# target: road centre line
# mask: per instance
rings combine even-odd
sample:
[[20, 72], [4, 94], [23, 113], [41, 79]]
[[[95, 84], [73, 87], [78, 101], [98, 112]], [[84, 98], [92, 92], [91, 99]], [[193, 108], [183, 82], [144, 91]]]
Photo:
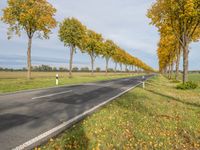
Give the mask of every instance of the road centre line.
[[37, 99], [48, 97], [50, 97], [62, 94], [72, 92], [72, 90], [67, 91], [63, 92], [62, 92], [50, 94], [37, 97], [33, 97], [32, 100]]

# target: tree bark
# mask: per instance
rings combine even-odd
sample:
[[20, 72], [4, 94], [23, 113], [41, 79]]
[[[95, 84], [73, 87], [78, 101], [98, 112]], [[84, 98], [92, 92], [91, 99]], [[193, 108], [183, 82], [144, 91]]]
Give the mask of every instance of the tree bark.
[[170, 72], [171, 70], [170, 74], [170, 78], [172, 78], [173, 74], [174, 63], [172, 61], [171, 66], [171, 68]]
[[120, 68], [122, 73], [122, 63], [120, 63]]
[[117, 62], [115, 62], [115, 74], [117, 71]]
[[32, 37], [29, 37], [28, 41], [28, 45], [27, 56], [27, 78], [30, 79], [31, 77], [31, 53], [32, 41]]
[[126, 64], [125, 67], [125, 71], [128, 72], [128, 69]]
[[179, 49], [177, 51], [176, 66], [176, 69], [175, 80], [178, 81], [179, 69], [180, 62], [180, 58], [181, 54], [180, 56], [181, 51], [181, 47], [179, 47]]
[[170, 75], [171, 65], [169, 63], [168, 70], [168, 79], [170, 79]]
[[189, 48], [189, 40], [186, 34], [184, 32], [182, 36], [181, 44], [183, 51], [183, 80], [182, 81], [184, 85], [188, 80], [188, 62]]
[[167, 73], [167, 65], [164, 69], [164, 74], [166, 77]]
[[189, 65], [188, 60], [189, 50], [187, 42], [183, 50], [183, 83], [185, 84], [188, 80], [188, 63]]
[[93, 77], [94, 73], [94, 55], [92, 54], [90, 54], [91, 60], [91, 74]]
[[108, 65], [109, 59], [110, 58], [106, 57], [106, 77], [108, 74]]
[[136, 73], [138, 73], [138, 69], [137, 65], [135, 69]]
[[69, 78], [73, 77], [72, 76], [72, 67], [73, 61], [74, 47], [72, 46], [70, 46], [70, 55], [69, 68]]

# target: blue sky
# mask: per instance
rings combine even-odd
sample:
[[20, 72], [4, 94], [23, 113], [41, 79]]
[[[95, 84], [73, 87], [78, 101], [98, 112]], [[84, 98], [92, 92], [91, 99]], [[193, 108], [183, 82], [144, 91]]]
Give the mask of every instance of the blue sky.
[[[121, 47], [133, 55], [141, 59], [151, 66], [157, 69], [158, 65], [156, 52], [159, 35], [155, 27], [149, 25], [149, 20], [146, 16], [147, 10], [155, 0], [100, 0], [78, 0], [74, 1], [68, 0], [48, 0], [57, 10], [56, 19], [61, 22], [64, 18], [71, 17], [75, 17], [78, 19], [89, 28], [97, 32], [102, 34], [104, 38], [111, 39]], [[60, 42], [57, 34], [58, 28], [53, 30], [49, 40], [42, 40], [34, 38], [32, 50], [32, 65], [49, 64], [47, 65], [68, 67], [69, 55], [69, 49], [63, 46], [63, 43]], [[17, 68], [26, 67], [27, 36], [24, 34], [20, 37], [15, 36], [10, 40], [7, 39], [7, 27], [4, 23], [0, 22], [0, 66]], [[200, 69], [200, 44], [196, 43], [191, 45], [190, 56], [190, 70]], [[82, 54], [78, 51], [75, 56], [74, 61], [74, 66], [83, 67], [87, 66], [90, 67], [90, 59], [87, 54]], [[101, 58], [97, 58], [95, 65], [95, 67], [99, 67], [104, 68], [106, 62]], [[0, 9], [6, 7], [7, 0], [0, 0]], [[110, 62], [110, 67], [112, 67], [114, 63]], [[0, 11], [0, 16], [3, 14]]]

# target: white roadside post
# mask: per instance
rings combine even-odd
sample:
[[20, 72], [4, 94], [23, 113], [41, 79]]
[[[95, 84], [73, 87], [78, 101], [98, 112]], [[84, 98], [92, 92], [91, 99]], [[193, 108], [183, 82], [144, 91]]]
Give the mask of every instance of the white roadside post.
[[143, 88], [144, 90], [145, 88], [145, 82], [144, 81], [142, 82]]
[[59, 84], [58, 79], [59, 77], [57, 73], [56, 76], [56, 85], [58, 85]]
[[145, 88], [145, 83], [144, 78], [146, 77], [142, 76], [142, 85], [144, 90]]

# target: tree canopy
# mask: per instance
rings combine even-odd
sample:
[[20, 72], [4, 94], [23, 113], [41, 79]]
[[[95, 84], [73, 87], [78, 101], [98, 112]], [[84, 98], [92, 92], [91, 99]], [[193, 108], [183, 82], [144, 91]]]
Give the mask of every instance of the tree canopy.
[[60, 41], [64, 43], [64, 46], [66, 46], [70, 47], [70, 53], [69, 70], [69, 76], [71, 79], [72, 75], [72, 72], [73, 56], [76, 49], [77, 48], [78, 48], [82, 51], [84, 50], [86, 41], [87, 39], [86, 32], [86, 28], [80, 21], [75, 18], [66, 18], [68, 19], [63, 19], [65, 20], [61, 23], [60, 24], [59, 35]]
[[8, 32], [8, 38], [10, 39], [14, 33], [20, 36], [22, 30], [25, 31], [28, 37], [28, 41], [27, 60], [27, 70], [28, 70], [27, 74], [27, 78], [30, 79], [31, 77], [31, 55], [32, 39], [35, 34], [37, 34], [37, 37], [46, 39], [49, 38], [49, 34], [51, 31], [51, 29], [56, 27], [57, 23], [54, 17], [56, 12], [56, 9], [49, 3], [45, 0], [8, 0], [8, 5], [7, 7], [3, 9], [3, 15], [1, 18], [2, 21], [9, 25]]
[[[175, 64], [179, 65], [178, 61], [179, 61], [180, 56], [179, 56], [182, 51], [183, 53], [183, 83], [185, 83], [188, 79], [188, 65], [189, 45], [190, 43], [196, 41], [200, 38], [200, 1], [198, 0], [156, 0], [156, 1], [148, 11], [147, 17], [148, 16], [151, 20], [151, 24], [155, 25], [158, 29], [161, 34], [161, 40], [159, 44], [159, 46], [160, 46], [158, 50], [159, 58], [162, 58], [160, 65], [160, 69], [162, 69], [168, 65], [164, 64], [163, 66], [163, 60], [168, 58], [165, 57], [172, 57], [171, 60], [173, 59], [174, 55], [172, 54], [174, 50], [174, 47], [170, 47], [171, 49], [170, 51], [168, 47], [165, 47], [167, 40], [169, 43], [170, 38], [172, 38], [176, 41], [175, 46], [176, 44], [176, 53], [177, 63]], [[169, 56], [167, 55], [167, 51], [171, 55]], [[163, 35], [168, 34], [168, 36]], [[165, 42], [165, 46], [163, 46], [164, 44]], [[167, 44], [169, 46], [171, 44]], [[169, 35], [170, 32], [171, 35]]]
[[4, 9], [3, 10], [3, 15], [1, 19], [6, 23], [9, 24], [9, 33], [8, 31], [9, 39], [14, 31], [17, 35], [20, 35], [20, 31], [22, 30], [26, 31], [27, 34], [29, 38], [32, 38], [35, 32], [40, 37], [49, 38], [48, 34], [50, 33], [52, 28], [55, 28], [57, 23], [54, 17], [56, 12], [56, 9], [49, 3], [45, 0], [8, 0], [8, 6]]
[[65, 20], [61, 23], [60, 24], [59, 35], [60, 41], [64, 43], [64, 46], [71, 46], [75, 48], [77, 47], [78, 48], [81, 50], [83, 50], [84, 44], [85, 39], [86, 41], [86, 28], [80, 21], [75, 18], [66, 18], [68, 19], [63, 19]]

